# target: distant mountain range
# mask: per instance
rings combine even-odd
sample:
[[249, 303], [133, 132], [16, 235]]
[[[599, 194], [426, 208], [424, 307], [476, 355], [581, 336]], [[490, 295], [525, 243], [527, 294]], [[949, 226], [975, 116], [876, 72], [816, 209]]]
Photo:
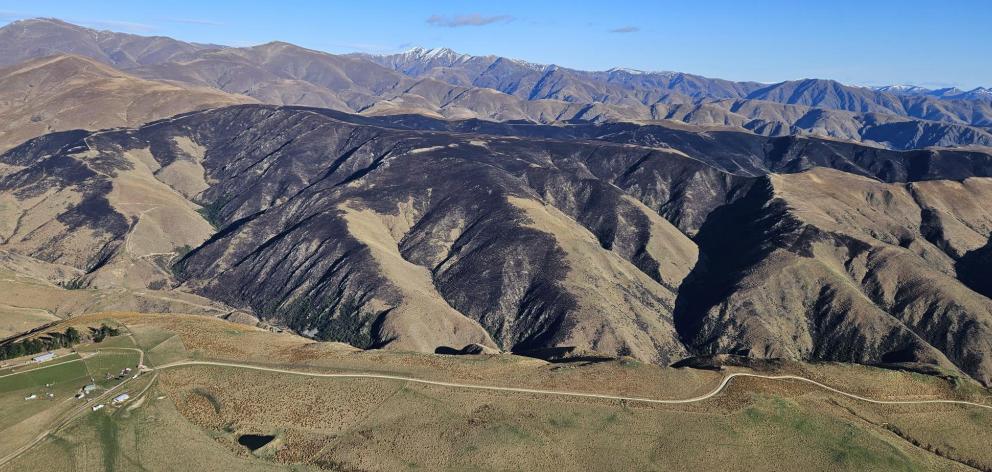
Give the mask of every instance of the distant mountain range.
[[947, 99], [970, 100], [992, 100], [992, 90], [984, 87], [978, 87], [969, 91], [965, 91], [955, 87], [931, 89], [913, 85], [889, 85], [887, 86], [871, 87], [876, 91], [896, 95], [908, 95], [929, 96]]
[[[383, 55], [356, 54], [413, 77], [431, 77], [457, 85], [493, 88], [528, 100], [557, 98], [570, 101], [624, 104], [628, 98], [644, 106], [673, 93], [696, 99], [739, 99], [768, 100], [783, 104], [802, 105], [856, 112], [882, 112], [928, 119], [933, 118], [914, 114], [919, 105], [918, 100], [898, 98], [898, 96], [926, 96], [945, 100], [992, 101], [992, 92], [980, 87], [967, 92], [954, 88], [933, 90], [915, 86], [899, 85], [872, 88], [845, 85], [835, 81], [806, 79], [769, 84], [754, 82], [734, 82], [678, 72], [651, 72], [622, 68], [591, 72], [539, 64], [496, 56], [474, 56], [458, 53], [448, 48], [426, 49], [418, 47], [399, 54]], [[949, 117], [948, 121], [977, 125], [972, 118]], [[590, 83], [608, 84], [591, 88]]]
[[600, 72], [579, 71], [552, 65], [541, 65], [495, 56], [471, 56], [457, 53], [449, 49], [428, 49], [416, 48], [404, 53], [384, 56], [359, 55], [410, 76], [436, 78], [456, 85], [492, 88], [527, 100], [544, 99], [558, 99], [571, 102], [600, 103], [624, 106], [648, 106], [659, 103], [680, 104], [709, 100], [734, 99], [769, 101], [775, 103], [862, 113], [878, 113], [952, 123], [982, 126], [992, 125], [988, 115], [992, 92], [981, 87], [966, 93], [956, 89], [932, 90], [899, 86], [872, 88], [849, 86], [830, 80], [805, 79], [771, 84], [752, 82], [734, 82], [675, 72], [648, 72], [617, 68]]
[[444, 49], [414, 49], [401, 54], [374, 56], [361, 54], [335, 55], [278, 42], [243, 48], [181, 42], [173, 39], [91, 30], [50, 18], [17, 21], [0, 29], [0, 65], [60, 53], [83, 55], [143, 78], [217, 89], [272, 104], [314, 106], [367, 115], [414, 114], [450, 119], [523, 120], [545, 123], [569, 121], [678, 121], [707, 128], [734, 128], [768, 136], [804, 134], [858, 142], [895, 149], [912, 149], [924, 147], [992, 146], [992, 101], [978, 90], [961, 94], [934, 95], [893, 89], [879, 90], [849, 86], [830, 80], [803, 80], [769, 84], [729, 81], [676, 72], [645, 72], [619, 68], [596, 73], [493, 56], [471, 56]]
[[271, 104], [315, 106], [368, 115], [415, 114], [450, 119], [523, 120], [545, 123], [572, 121], [678, 121], [707, 128], [734, 128], [768, 136], [803, 134], [859, 142], [895, 149], [912, 149], [924, 147], [992, 146], [992, 100], [979, 90], [965, 93], [924, 94], [894, 89], [878, 90], [844, 85], [835, 81], [810, 79], [771, 84], [729, 81], [676, 72], [645, 72], [619, 68], [596, 73], [493, 56], [470, 56], [447, 49], [415, 49], [400, 54], [376, 56], [362, 54], [334, 55], [279, 42], [244, 48], [188, 43], [164, 37], [148, 37], [88, 29], [53, 19], [19, 20], [0, 29], [0, 65], [61, 53], [77, 54], [100, 61], [142, 78], [217, 89]]

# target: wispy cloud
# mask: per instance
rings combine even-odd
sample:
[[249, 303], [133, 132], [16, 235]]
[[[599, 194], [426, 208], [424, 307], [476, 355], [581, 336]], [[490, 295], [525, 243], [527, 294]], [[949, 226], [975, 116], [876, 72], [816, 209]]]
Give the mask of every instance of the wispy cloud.
[[429, 24], [433, 26], [454, 28], [468, 26], [482, 26], [497, 23], [506, 23], [514, 20], [514, 16], [506, 15], [485, 16], [478, 14], [469, 14], [467, 15], [448, 16], [438, 15], [432, 15], [425, 21]]
[[640, 28], [635, 26], [625, 26], [609, 30], [610, 33], [632, 33], [640, 31]]
[[217, 26], [223, 26], [224, 23], [216, 21], [206, 19], [186, 18], [164, 18], [160, 21], [163, 21], [173, 23], [179, 23], [196, 25]]

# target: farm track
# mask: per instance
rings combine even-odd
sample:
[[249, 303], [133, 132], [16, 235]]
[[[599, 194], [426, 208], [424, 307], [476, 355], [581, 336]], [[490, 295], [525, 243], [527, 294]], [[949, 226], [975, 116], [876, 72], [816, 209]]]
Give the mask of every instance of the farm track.
[[506, 387], [436, 381], [410, 377], [370, 373], [318, 373], [260, 366], [248, 364], [207, 361], [180, 361], [158, 367], [154, 370], [162, 370], [176, 367], [201, 365], [239, 368], [285, 374], [327, 378], [358, 378], [391, 380], [455, 388], [524, 393], [545, 395], [590, 398], [659, 404], [686, 404], [704, 401], [721, 393], [734, 378], [747, 377], [769, 380], [792, 380], [808, 383], [828, 391], [853, 399], [874, 404], [895, 405], [951, 404], [988, 409], [992, 410], [992, 405], [978, 403], [961, 400], [938, 399], [922, 400], [884, 400], [874, 399], [846, 392], [805, 377], [790, 375], [766, 375], [746, 373], [732, 373], [723, 378], [719, 385], [708, 393], [694, 397], [682, 399], [660, 399], [567, 391]]
[[[745, 377], [777, 381], [794, 381], [806, 383], [835, 394], [859, 401], [883, 405], [922, 405], [945, 404], [979, 408], [992, 410], [992, 405], [984, 404], [962, 400], [938, 399], [918, 400], [888, 400], [871, 398], [844, 391], [805, 377], [792, 375], [767, 375], [747, 373], [730, 373], [711, 391], [699, 396], [681, 399], [663, 399], [557, 390], [536, 389], [436, 381], [413, 377], [371, 373], [325, 373], [270, 367], [251, 364], [214, 361], [179, 361], [160, 366], [146, 368], [146, 371], [158, 372], [169, 369], [182, 367], [207, 366], [234, 368], [318, 378], [353, 379], [369, 379], [390, 380], [451, 388], [519, 393], [549, 396], [598, 399], [653, 404], [688, 404], [700, 402], [710, 399], [723, 392], [734, 379]], [[86, 412], [92, 402], [87, 402], [45, 431], [41, 432], [32, 442], [5, 456], [0, 459], [0, 467], [36, 446], [50, 434], [64, 427]], [[138, 352], [140, 356], [139, 365], [143, 363], [145, 355], [143, 350], [135, 348], [107, 348], [102, 350], [129, 350]], [[127, 383], [126, 381], [108, 390], [94, 401], [101, 401]], [[147, 391], [147, 386], [135, 399]], [[0, 378], [16, 375], [21, 373], [13, 373]]]

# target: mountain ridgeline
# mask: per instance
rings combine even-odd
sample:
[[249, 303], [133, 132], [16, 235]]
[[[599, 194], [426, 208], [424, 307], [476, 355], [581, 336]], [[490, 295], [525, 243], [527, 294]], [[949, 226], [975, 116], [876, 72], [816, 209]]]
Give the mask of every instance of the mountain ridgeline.
[[55, 54], [72, 54], [91, 58], [145, 79], [200, 88], [209, 88], [270, 104], [312, 106], [372, 116], [416, 114], [449, 119], [523, 120], [541, 123], [643, 121], [676, 121], [704, 128], [730, 128], [766, 136], [810, 135], [894, 149], [915, 149], [927, 147], [992, 146], [992, 93], [980, 88], [969, 92], [950, 90], [933, 91], [904, 88], [875, 89], [847, 86], [834, 81], [810, 79], [768, 84], [728, 81], [675, 72], [651, 73], [624, 69], [590, 72], [493, 56], [470, 56], [443, 49], [416, 49], [397, 55], [333, 55], [280, 42], [240, 48], [187, 43], [164, 37], [147, 37], [87, 29], [52, 19], [20, 20], [0, 29], [0, 66]]
[[811, 137], [769, 137], [729, 130], [703, 132], [660, 124], [584, 123], [549, 125], [474, 120], [448, 121], [421, 116], [364, 116], [317, 108], [241, 105], [184, 114], [131, 129], [53, 133], [25, 143], [0, 156], [0, 188], [14, 224], [4, 228], [2, 250], [79, 270], [83, 286], [173, 287], [210, 298], [318, 339], [339, 340], [358, 346], [428, 351], [471, 344], [531, 354], [564, 347], [662, 364], [712, 353], [905, 365], [930, 364], [992, 383], [992, 304], [987, 261], [992, 230], [992, 155], [978, 151], [946, 150], [895, 151]]

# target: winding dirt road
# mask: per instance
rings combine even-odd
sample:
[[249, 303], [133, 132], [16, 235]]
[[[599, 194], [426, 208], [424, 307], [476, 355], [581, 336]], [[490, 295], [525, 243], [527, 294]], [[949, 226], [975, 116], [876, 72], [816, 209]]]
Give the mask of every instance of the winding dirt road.
[[[747, 373], [731, 373], [724, 377], [718, 385], [708, 393], [694, 397], [682, 399], [661, 399], [590, 393], [559, 390], [550, 390], [495, 386], [437, 381], [403, 376], [369, 373], [324, 373], [268, 367], [249, 364], [214, 361], [179, 361], [148, 369], [155, 372], [173, 368], [192, 366], [211, 366], [233, 368], [320, 378], [361, 379], [377, 379], [398, 381], [453, 388], [522, 393], [555, 396], [588, 398], [657, 404], [685, 404], [705, 401], [721, 393], [735, 378], [747, 377], [779, 381], [795, 381], [807, 383], [827, 391], [856, 400], [875, 404], [896, 405], [948, 404], [992, 410], [992, 405], [960, 400], [934, 399], [930, 400], [883, 400], [870, 398], [843, 391], [808, 378], [792, 375], [766, 375]], [[32, 442], [5, 456], [0, 459], [1, 467], [39, 443], [52, 432], [60, 429], [85, 412], [91, 403], [87, 402], [78, 409], [70, 413], [52, 427], [40, 433]], [[106, 350], [129, 350], [139, 352], [140, 358], [139, 364], [143, 363], [145, 354], [140, 348], [106, 348]], [[103, 400], [127, 382], [127, 380], [107, 391], [96, 400]], [[135, 398], [145, 393], [150, 384]]]
[[176, 367], [201, 365], [237, 368], [294, 375], [328, 378], [359, 378], [393, 380], [454, 388], [512, 392], [547, 395], [605, 399], [658, 404], [683, 404], [699, 402], [709, 399], [722, 392], [735, 377], [750, 377], [771, 380], [790, 380], [808, 383], [828, 391], [857, 400], [877, 404], [894, 404], [903, 405], [926, 404], [952, 404], [982, 408], [992, 410], [992, 405], [983, 404], [960, 400], [880, 400], [865, 397], [843, 391], [804, 377], [789, 375], [766, 375], [746, 373], [733, 373], [726, 375], [718, 386], [708, 393], [695, 397], [683, 399], [658, 399], [566, 391], [505, 387], [426, 380], [412, 377], [367, 373], [319, 373], [258, 366], [249, 364], [207, 361], [180, 361], [156, 367], [155, 370], [162, 370]]

